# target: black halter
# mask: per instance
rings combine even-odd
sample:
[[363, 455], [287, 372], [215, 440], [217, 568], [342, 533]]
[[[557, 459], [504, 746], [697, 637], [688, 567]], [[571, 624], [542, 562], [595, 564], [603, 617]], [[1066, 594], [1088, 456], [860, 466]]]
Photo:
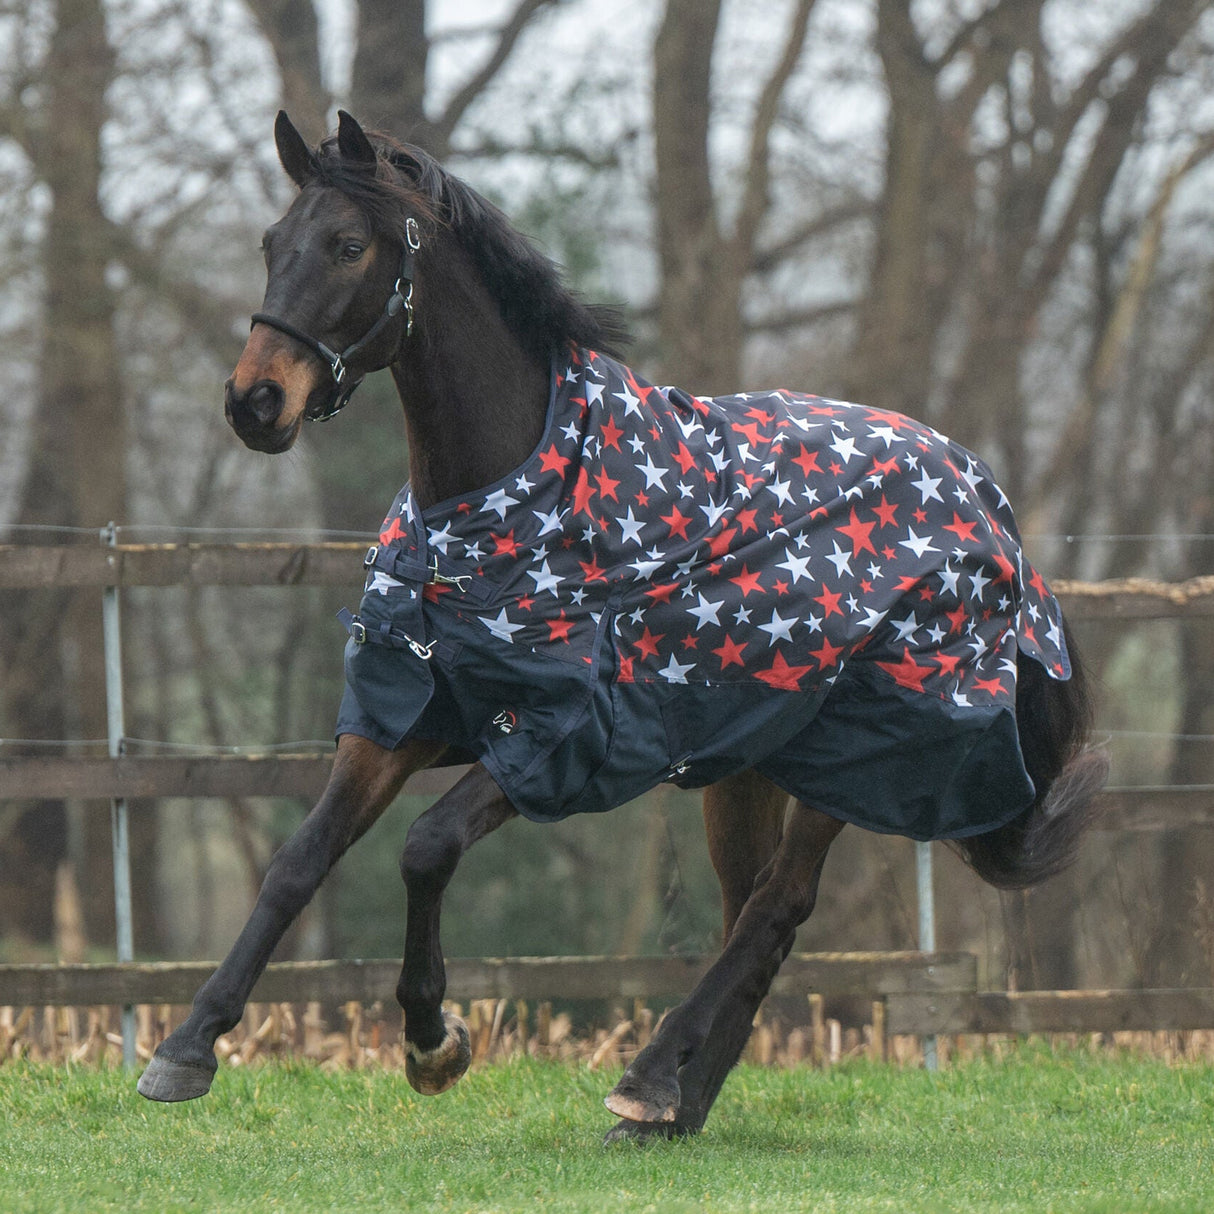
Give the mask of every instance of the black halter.
[[413, 273], [415, 256], [420, 247], [419, 228], [414, 218], [406, 219], [405, 236], [399, 273], [392, 294], [387, 301], [380, 316], [369, 330], [358, 340], [339, 353], [280, 318], [261, 312], [252, 314], [251, 325], [265, 324], [297, 340], [328, 364], [335, 383], [341, 389], [333, 404], [323, 412], [307, 413], [309, 420], [327, 421], [343, 409], [362, 380], [363, 375], [347, 383], [347, 363], [378, 336], [387, 324], [403, 310], [405, 314], [405, 337], [411, 336], [413, 325]]

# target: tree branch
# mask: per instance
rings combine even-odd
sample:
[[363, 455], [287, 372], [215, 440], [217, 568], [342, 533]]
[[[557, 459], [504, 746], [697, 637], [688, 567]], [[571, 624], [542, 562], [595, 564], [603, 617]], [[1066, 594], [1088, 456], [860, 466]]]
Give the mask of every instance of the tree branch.
[[755, 273], [765, 273], [777, 268], [784, 259], [795, 253], [806, 244], [836, 228], [860, 219], [870, 219], [875, 211], [875, 204], [868, 199], [856, 198], [838, 204], [810, 218], [780, 239], [754, 252], [749, 269]]
[[809, 19], [817, 0], [798, 0], [782, 55], [761, 92], [752, 130], [744, 192], [736, 223], [732, 242], [740, 266], [751, 262], [758, 229], [769, 205], [770, 169], [770, 140], [784, 91], [795, 70], [805, 42]]
[[513, 14], [499, 29], [498, 42], [486, 62], [451, 98], [444, 112], [432, 125], [441, 140], [447, 142], [467, 110], [499, 72], [509, 57], [516, 43], [535, 14], [540, 10], [564, 2], [564, 0], [519, 0]]

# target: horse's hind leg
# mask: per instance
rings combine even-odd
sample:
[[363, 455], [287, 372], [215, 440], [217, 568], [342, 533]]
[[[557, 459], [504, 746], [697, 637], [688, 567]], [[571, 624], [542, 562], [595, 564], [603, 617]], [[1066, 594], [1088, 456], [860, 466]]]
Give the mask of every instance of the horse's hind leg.
[[680, 1068], [692, 1062], [716, 1030], [724, 1009], [731, 1006], [740, 1009], [752, 1001], [755, 1008], [767, 991], [799, 925], [812, 911], [825, 854], [844, 824], [799, 802], [790, 814], [771, 867], [745, 905], [726, 948], [689, 997], [667, 1017], [649, 1045], [636, 1058], [605, 1101], [612, 1112], [631, 1121], [676, 1123], [681, 1106]]
[[424, 1094], [436, 1094], [450, 1088], [465, 1072], [472, 1058], [467, 1030], [462, 1020], [441, 1008], [447, 982], [439, 935], [442, 895], [465, 851], [517, 813], [488, 773], [477, 765], [413, 824], [408, 834], [400, 868], [407, 888], [408, 910], [404, 964], [396, 994], [405, 1014], [406, 1075], [413, 1088]]
[[[789, 796], [756, 772], [744, 772], [704, 789], [703, 810], [710, 857], [721, 885], [724, 943], [728, 943], [739, 915], [778, 847]], [[680, 1136], [700, 1131], [727, 1075], [738, 1060], [751, 1034], [754, 1016], [767, 988], [749, 992], [725, 1001], [714, 1022], [705, 1045], [679, 1070], [680, 1106], [674, 1122], [637, 1122], [623, 1119], [606, 1135], [605, 1142]], [[779, 958], [780, 962], [791, 948], [794, 937], [790, 936]]]
[[215, 1040], [238, 1023], [249, 995], [280, 939], [309, 901], [335, 862], [383, 813], [410, 774], [431, 762], [444, 748], [432, 743], [410, 743], [398, 751], [388, 751], [354, 734], [341, 737], [329, 783], [314, 809], [275, 855], [266, 874], [255, 908], [230, 953], [197, 993], [189, 1018], [161, 1044], [137, 1085], [141, 1095], [159, 1101], [181, 1101], [201, 1096], [209, 1090], [217, 1065], [214, 1053]]

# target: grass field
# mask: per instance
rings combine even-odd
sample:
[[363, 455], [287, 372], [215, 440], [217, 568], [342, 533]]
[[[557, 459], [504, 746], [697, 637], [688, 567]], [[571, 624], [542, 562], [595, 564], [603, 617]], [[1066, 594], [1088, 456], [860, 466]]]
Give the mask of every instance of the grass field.
[[828, 1071], [741, 1068], [733, 1075], [703, 1136], [683, 1142], [602, 1149], [598, 1140], [612, 1122], [600, 1102], [615, 1076], [563, 1064], [520, 1060], [479, 1070], [441, 1098], [416, 1097], [400, 1074], [370, 1071], [327, 1073], [302, 1063], [222, 1070], [209, 1097], [191, 1104], [158, 1107], [142, 1100], [123, 1073], [22, 1064], [0, 1066], [0, 1211], [13, 1212], [128, 1210], [723, 1211], [1102, 1211], [1214, 1211], [1214, 1068], [1023, 1047], [1004, 1059], [968, 1062], [936, 1074], [856, 1062]]

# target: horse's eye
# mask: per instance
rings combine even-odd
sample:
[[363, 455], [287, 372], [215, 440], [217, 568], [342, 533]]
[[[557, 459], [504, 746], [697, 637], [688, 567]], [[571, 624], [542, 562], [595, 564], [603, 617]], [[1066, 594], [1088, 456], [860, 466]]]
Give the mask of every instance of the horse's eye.
[[348, 242], [342, 246], [340, 253], [341, 260], [348, 262], [354, 262], [361, 258], [365, 250], [365, 246], [357, 242]]

